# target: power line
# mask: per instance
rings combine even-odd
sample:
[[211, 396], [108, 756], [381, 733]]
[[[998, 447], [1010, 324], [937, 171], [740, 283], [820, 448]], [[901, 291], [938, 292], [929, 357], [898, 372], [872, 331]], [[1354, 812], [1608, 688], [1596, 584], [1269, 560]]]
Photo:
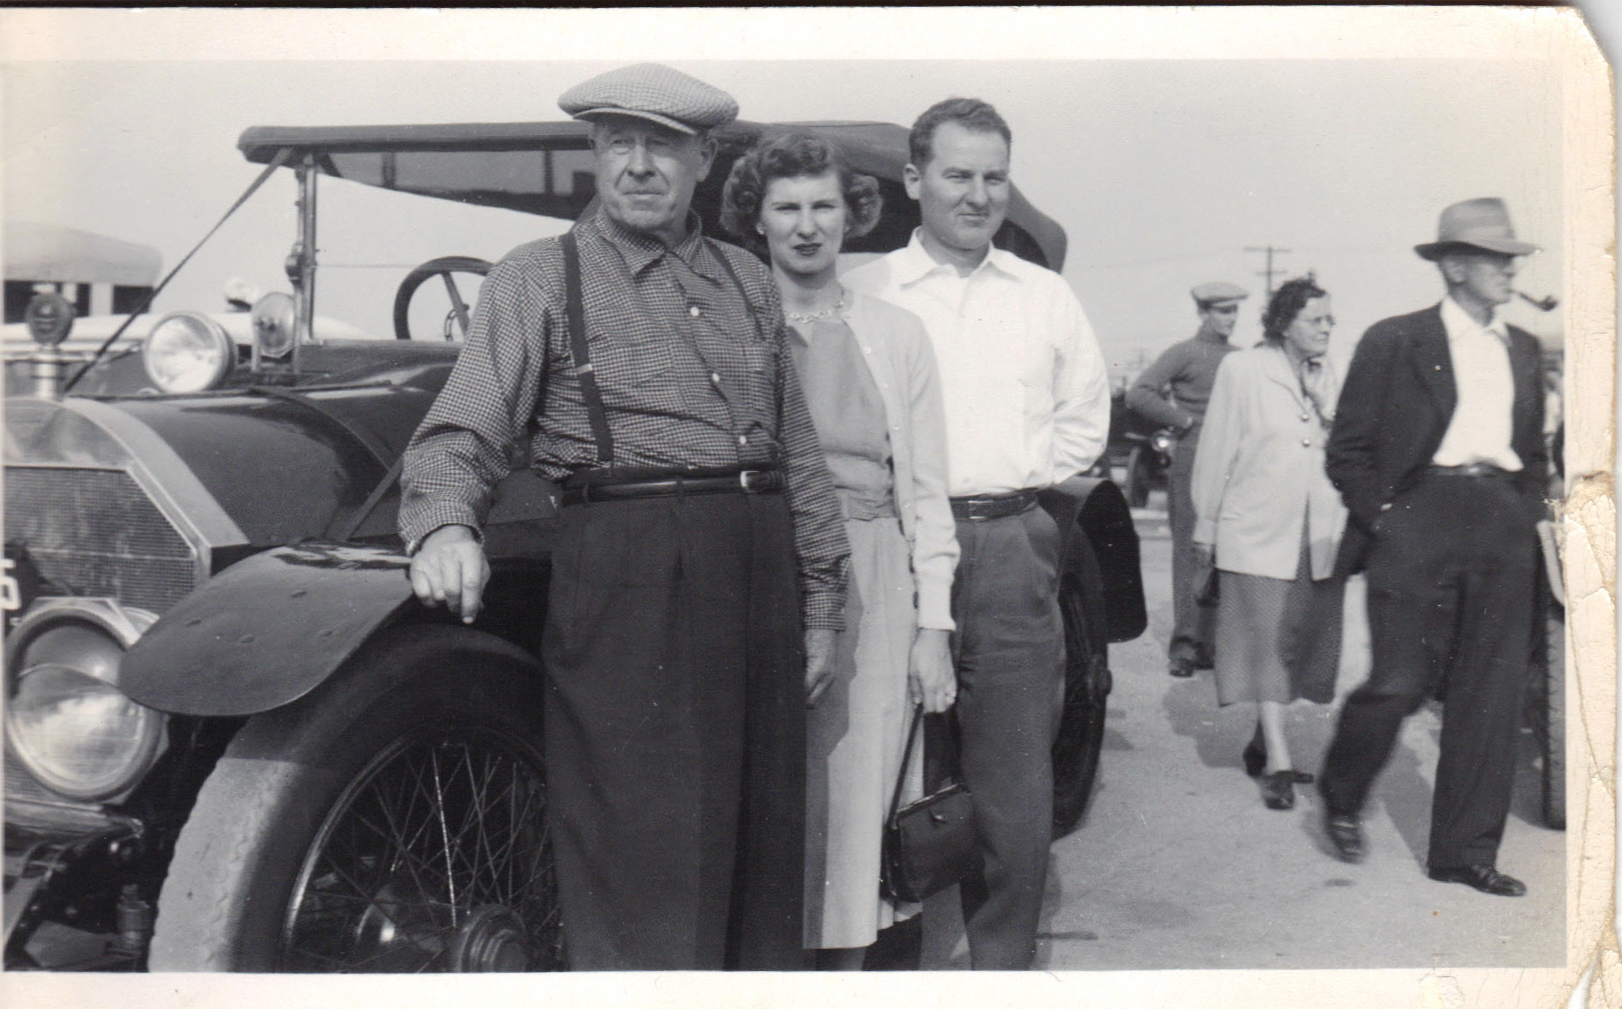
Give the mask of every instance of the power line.
[[1282, 268], [1275, 270], [1274, 265], [1274, 255], [1292, 252], [1290, 249], [1268, 245], [1264, 247], [1245, 247], [1245, 252], [1260, 252], [1265, 254], [1266, 260], [1266, 266], [1264, 270], [1258, 271], [1258, 275], [1264, 276], [1266, 284], [1266, 298], [1270, 300], [1274, 290], [1273, 279], [1275, 275], [1281, 275], [1285, 272]]

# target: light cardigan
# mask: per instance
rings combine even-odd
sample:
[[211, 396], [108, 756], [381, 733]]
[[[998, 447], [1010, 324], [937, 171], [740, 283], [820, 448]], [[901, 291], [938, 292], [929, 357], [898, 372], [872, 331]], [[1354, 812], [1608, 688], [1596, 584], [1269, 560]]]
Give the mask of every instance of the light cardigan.
[[912, 313], [870, 296], [850, 291], [845, 317], [878, 388], [885, 410], [894, 468], [894, 496], [899, 519], [910, 550], [916, 587], [917, 621], [919, 628], [954, 630], [950, 601], [952, 580], [959, 553], [955, 524], [947, 494], [947, 458], [943, 401], [933, 352], [921, 321]]
[[[1221, 570], [1293, 581], [1300, 558], [1304, 522], [1310, 525], [1308, 536], [1312, 578], [1319, 580], [1329, 577], [1348, 513], [1324, 469], [1328, 432], [1302, 391], [1298, 377], [1281, 347], [1266, 344], [1228, 354], [1219, 366], [1193, 466], [1191, 492], [1197, 516], [1193, 536], [1194, 542], [1215, 545], [1216, 565]], [[1338, 397], [1338, 380], [1329, 372], [1323, 402], [1333, 404]]]

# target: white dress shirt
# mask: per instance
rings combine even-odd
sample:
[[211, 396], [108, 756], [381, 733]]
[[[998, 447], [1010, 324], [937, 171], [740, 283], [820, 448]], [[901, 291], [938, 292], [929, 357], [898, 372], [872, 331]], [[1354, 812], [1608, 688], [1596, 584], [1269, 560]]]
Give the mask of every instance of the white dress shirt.
[[1103, 453], [1108, 431], [1110, 400], [1105, 363], [1083, 309], [1067, 283], [1057, 274], [995, 247], [966, 278], [953, 265], [938, 263], [925, 251], [916, 230], [908, 246], [848, 272], [841, 279], [847, 286], [907, 309], [922, 319], [936, 354], [946, 412], [947, 445], [950, 462], [949, 491], [952, 497], [1004, 493], [1024, 488], [1052, 486], [1087, 469]]
[[1447, 429], [1431, 462], [1438, 466], [1455, 466], [1486, 462], [1507, 471], [1520, 471], [1523, 463], [1511, 446], [1514, 392], [1513, 377], [1509, 361], [1507, 326], [1496, 312], [1486, 327], [1477, 323], [1449, 296], [1442, 300], [1439, 313], [1448, 337], [1448, 345], [1458, 400]]

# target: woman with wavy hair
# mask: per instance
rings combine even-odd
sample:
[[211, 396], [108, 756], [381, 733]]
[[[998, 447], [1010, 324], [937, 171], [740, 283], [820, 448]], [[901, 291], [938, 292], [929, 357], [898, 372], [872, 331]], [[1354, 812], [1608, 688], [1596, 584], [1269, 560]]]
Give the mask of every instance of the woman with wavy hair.
[[1325, 472], [1325, 449], [1338, 395], [1338, 381], [1325, 357], [1333, 322], [1329, 295], [1311, 277], [1286, 281], [1272, 296], [1264, 315], [1264, 343], [1226, 356], [1218, 369], [1192, 474], [1192, 496], [1197, 516], [1193, 539], [1202, 563], [1220, 571], [1215, 675], [1219, 704], [1257, 702], [1260, 722], [1242, 757], [1248, 774], [1261, 778], [1264, 803], [1271, 809], [1293, 808], [1294, 784], [1312, 782], [1312, 775], [1294, 770], [1284, 730], [1284, 707], [1299, 696], [1320, 704], [1332, 701], [1341, 647], [1343, 580], [1333, 576], [1334, 560], [1348, 514]]
[[[852, 172], [832, 144], [809, 133], [789, 133], [764, 142], [736, 162], [724, 188], [722, 223], [768, 261], [780, 289], [790, 333], [789, 346], [844, 512], [852, 553], [845, 626], [839, 638], [835, 673], [808, 712], [808, 742], [805, 943], [826, 969], [859, 969], [879, 930], [916, 913], [917, 905], [895, 905], [879, 895], [881, 833], [901, 765], [912, 710], [943, 711], [955, 700], [956, 682], [949, 649], [950, 591], [958, 550], [947, 494], [943, 407], [933, 355], [921, 321], [899, 307], [845, 290], [838, 280], [837, 259], [845, 240], [865, 233], [877, 223], [881, 203], [875, 179]], [[921, 794], [921, 760], [912, 760], [902, 802]]]

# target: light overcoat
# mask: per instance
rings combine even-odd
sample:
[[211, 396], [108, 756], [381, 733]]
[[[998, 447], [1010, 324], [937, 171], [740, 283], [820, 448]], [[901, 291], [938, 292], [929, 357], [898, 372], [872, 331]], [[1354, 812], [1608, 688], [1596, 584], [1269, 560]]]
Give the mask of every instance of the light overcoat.
[[[1347, 511], [1324, 469], [1328, 433], [1281, 347], [1266, 344], [1228, 354], [1219, 366], [1194, 463], [1191, 489], [1197, 517], [1194, 542], [1214, 545], [1218, 569], [1287, 580], [1295, 578], [1300, 556], [1304, 524], [1307, 528], [1313, 579], [1324, 579], [1332, 574], [1337, 546], [1346, 523]], [[1325, 403], [1332, 403], [1339, 388], [1332, 374], [1327, 377]]]

